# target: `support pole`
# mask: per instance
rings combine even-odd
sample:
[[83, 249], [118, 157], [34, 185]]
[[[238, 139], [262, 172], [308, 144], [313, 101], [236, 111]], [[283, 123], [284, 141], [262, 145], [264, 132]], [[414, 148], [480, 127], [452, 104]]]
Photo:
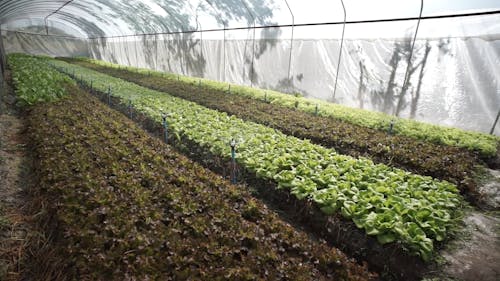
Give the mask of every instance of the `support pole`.
[[226, 70], [226, 55], [225, 51], [226, 47], [226, 33], [227, 23], [223, 18], [223, 17], [219, 12], [213, 5], [209, 0], [205, 0], [210, 6], [216, 14], [218, 14], [219, 19], [222, 21], [223, 25], [223, 50], [222, 54], [223, 62], [222, 81], [225, 82]]
[[493, 135], [496, 125], [500, 117], [500, 108], [497, 114], [496, 118], [490, 131], [490, 134]]
[[337, 85], [339, 73], [340, 65], [342, 54], [344, 37], [346, 21], [346, 11], [345, 6], [343, 0], [340, 0], [343, 8], [344, 17], [343, 22], [342, 34], [341, 41], [340, 49], [339, 54], [337, 67], [335, 80], [333, 98], [332, 96], [332, 101], [335, 101]]
[[154, 35], [155, 49], [155, 69], [153, 70], [158, 71], [159, 71], [158, 64], [158, 41], [157, 36], [159, 35], [155, 33]]
[[[201, 6], [201, 1], [196, 10], [196, 18], [197, 30], [199, 30], [200, 34], [200, 52], [202, 59], [204, 59], [203, 50], [203, 28], [201, 24], [199, 23], [198, 18], [198, 10]], [[202, 69], [201, 77], [204, 77], [203, 68]]]
[[226, 80], [226, 22], [224, 22], [223, 37], [223, 80], [221, 81], [225, 82]]
[[48, 28], [48, 18], [57, 13], [63, 8], [67, 5], [74, 1], [75, 0], [70, 0], [66, 2], [61, 6], [53, 12], [48, 15], [44, 18], [45, 27], [46, 31], [46, 35], [49, 35]]
[[136, 63], [137, 73], [138, 71], [139, 66], [138, 53], [138, 43], [139, 39], [138, 37], [136, 42], [135, 39], [136, 39], [135, 37], [137, 36], [133, 36], [135, 42], [134, 46], [135, 44], [135, 51]]
[[253, 23], [253, 32], [252, 51], [252, 55], [250, 77], [250, 86], [253, 87], [254, 70], [254, 66], [255, 48], [255, 37], [256, 23], [256, 19], [255, 17], [248, 7], [245, 1], [246, 0], [241, 0], [245, 8], [252, 19]]
[[284, 0], [291, 15], [292, 19], [292, 27], [290, 43], [290, 53], [288, 67], [288, 81], [289, 81], [292, 88], [293, 88], [293, 78], [291, 78], [291, 73], [292, 55], [293, 48], [294, 32], [294, 27], [295, 25], [294, 20], [294, 16], [292, 11], [287, 1], [288, 0]]
[[[414, 50], [416, 39], [418, 32], [423, 10], [424, 0], [421, 0], [421, 4], [419, 16], [417, 23], [417, 24], [412, 43], [410, 52], [407, 63], [407, 66], [404, 79], [402, 88], [402, 92], [405, 92], [408, 87], [409, 81], [409, 74], [411, 66], [411, 62]], [[398, 105], [395, 109], [394, 114], [394, 115], [398, 115], [400, 114], [396, 114], [398, 110], [399, 104]], [[400, 102], [402, 102], [402, 98], [400, 98]]]

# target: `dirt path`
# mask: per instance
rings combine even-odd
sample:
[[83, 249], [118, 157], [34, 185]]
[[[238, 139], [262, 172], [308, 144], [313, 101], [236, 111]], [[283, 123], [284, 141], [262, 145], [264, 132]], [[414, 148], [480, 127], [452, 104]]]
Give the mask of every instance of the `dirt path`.
[[498, 214], [487, 214], [476, 211], [472, 211], [467, 214], [464, 220], [467, 227], [463, 239], [458, 239], [452, 242], [444, 252], [443, 250], [443, 256], [446, 262], [444, 269], [444, 274], [448, 277], [455, 278], [459, 280], [470, 281], [480, 280], [485, 281], [496, 281], [500, 280], [500, 241], [499, 237], [500, 229], [500, 219]]
[[[27, 187], [25, 178], [27, 158], [26, 144], [23, 133], [24, 127], [24, 123], [18, 112], [15, 109], [15, 100], [10, 90], [3, 89], [2, 98], [0, 108], [0, 280], [19, 280], [23, 271], [22, 264], [32, 231], [29, 222], [29, 216], [25, 215], [26, 197], [25, 191]], [[6, 96], [5, 92], [10, 92]]]
[[456, 240], [452, 241], [442, 252], [444, 260], [443, 271], [440, 277], [451, 278], [466, 281], [474, 281], [478, 280], [487, 281], [496, 281], [500, 280], [500, 212], [499, 208], [500, 204], [500, 171], [487, 169], [487, 176], [483, 179], [479, 190], [483, 196], [485, 204], [491, 211], [472, 210], [468, 210], [465, 215], [463, 223], [464, 229]]

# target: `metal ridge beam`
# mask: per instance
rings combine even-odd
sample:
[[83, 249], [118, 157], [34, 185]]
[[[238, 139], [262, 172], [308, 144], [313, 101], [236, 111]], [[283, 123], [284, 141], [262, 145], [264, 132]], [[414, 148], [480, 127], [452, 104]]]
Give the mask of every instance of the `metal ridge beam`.
[[60, 7], [53, 12], [46, 16], [44, 19], [46, 31], [46, 34], [49, 35], [48, 30], [48, 18], [53, 15], [60, 11], [63, 8], [75, 0], [70, 0], [66, 2]]

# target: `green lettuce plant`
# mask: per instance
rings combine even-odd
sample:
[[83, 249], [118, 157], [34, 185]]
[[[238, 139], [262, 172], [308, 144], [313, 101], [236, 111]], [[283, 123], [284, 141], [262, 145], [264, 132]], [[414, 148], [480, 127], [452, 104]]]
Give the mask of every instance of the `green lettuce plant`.
[[162, 112], [168, 112], [170, 129], [173, 133], [187, 138], [201, 146], [206, 147], [216, 155], [225, 156], [230, 154], [229, 141], [234, 138], [238, 140], [237, 161], [248, 170], [254, 172], [257, 177], [275, 181], [279, 188], [288, 190], [298, 198], [312, 200], [327, 214], [339, 213], [365, 230], [367, 234], [376, 236], [380, 243], [401, 242], [412, 252], [427, 260], [432, 256], [435, 242], [444, 240], [450, 228], [455, 227], [459, 208], [463, 202], [455, 185], [445, 181], [440, 181], [396, 169], [362, 158], [358, 159], [337, 154], [333, 149], [328, 149], [310, 142], [286, 135], [268, 127], [239, 119], [221, 112], [209, 109], [194, 103], [152, 90], [89, 69], [55, 60], [50, 63], [70, 73], [75, 72], [87, 81], [93, 81], [93, 87], [105, 93], [110, 87], [113, 96], [120, 99], [123, 104], [130, 102], [135, 109], [161, 124]]

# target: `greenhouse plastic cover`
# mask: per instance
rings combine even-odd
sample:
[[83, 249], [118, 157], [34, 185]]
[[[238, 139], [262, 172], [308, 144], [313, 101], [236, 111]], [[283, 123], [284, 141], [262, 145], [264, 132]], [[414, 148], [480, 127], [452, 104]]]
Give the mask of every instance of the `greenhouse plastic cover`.
[[[135, 66], [292, 93], [331, 101], [353, 107], [379, 111], [403, 117], [476, 131], [489, 132], [500, 108], [500, 14], [500, 2], [493, 0], [459, 1], [445, 0], [420, 1], [380, 0], [307, 0], [197, 0], [185, 1], [163, 0], [69, 0], [0, 0], [0, 13], [3, 44], [6, 53], [21, 52], [54, 56], [84, 56], [127, 65]], [[495, 134], [500, 134], [500, 124], [496, 124]], [[409, 82], [403, 87], [406, 76]]]

